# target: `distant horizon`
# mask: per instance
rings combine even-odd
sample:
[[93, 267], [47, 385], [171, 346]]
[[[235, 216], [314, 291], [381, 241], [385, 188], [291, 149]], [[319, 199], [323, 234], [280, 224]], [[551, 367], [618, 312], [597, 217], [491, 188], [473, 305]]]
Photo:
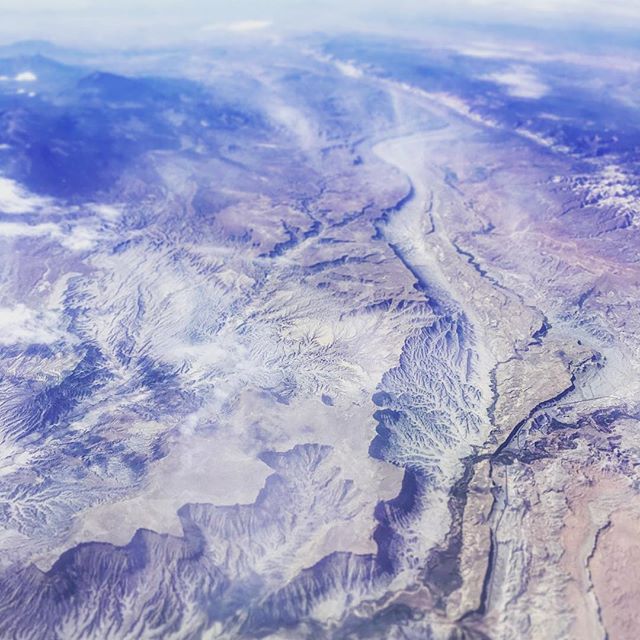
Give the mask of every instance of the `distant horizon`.
[[0, 2], [5, 19], [0, 27], [0, 42], [4, 46], [25, 41], [43, 40], [59, 46], [109, 48], [137, 48], [200, 44], [212, 39], [297, 35], [328, 32], [337, 33], [366, 33], [415, 38], [439, 29], [480, 27], [491, 30], [544, 32], [583, 35], [592, 40], [599, 35], [606, 38], [621, 37], [626, 44], [638, 44], [638, 38], [631, 25], [635, 19], [640, 20], [640, 4], [617, 0], [604, 6], [592, 0], [571, 0], [560, 7], [550, 0], [522, 0], [507, 3], [500, 0], [457, 0], [444, 8], [433, 2], [422, 3], [415, 0], [382, 0], [349, 2], [347, 6], [337, 0], [327, 0], [317, 3], [293, 0], [273, 0], [268, 3], [244, 0], [229, 6], [218, 1], [205, 5], [197, 0], [179, 3], [169, 0], [153, 4], [143, 0], [126, 5], [120, 1], [112, 3], [66, 0], [51, 10], [49, 4], [36, 0], [30, 0], [17, 6], [12, 2]]

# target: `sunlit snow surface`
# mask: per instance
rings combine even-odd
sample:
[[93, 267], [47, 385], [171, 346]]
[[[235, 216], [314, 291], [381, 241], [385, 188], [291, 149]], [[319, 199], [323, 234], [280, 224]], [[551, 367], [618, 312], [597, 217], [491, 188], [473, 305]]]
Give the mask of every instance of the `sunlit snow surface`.
[[462, 46], [361, 37], [295, 39], [139, 54], [74, 52], [36, 43], [2, 48], [0, 66], [0, 637], [39, 640], [165, 638], [417, 639], [632, 638], [640, 592], [638, 437], [640, 348], [640, 90], [633, 50], [589, 52], [540, 41], [521, 47], [490, 45], [466, 35]]

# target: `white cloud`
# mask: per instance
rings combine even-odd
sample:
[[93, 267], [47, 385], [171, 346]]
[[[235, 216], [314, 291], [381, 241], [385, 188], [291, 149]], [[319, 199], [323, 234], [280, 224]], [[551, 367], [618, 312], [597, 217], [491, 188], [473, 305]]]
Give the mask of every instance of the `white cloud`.
[[226, 23], [215, 23], [204, 26], [201, 30], [204, 31], [225, 31], [235, 33], [243, 33], [263, 30], [269, 28], [272, 24], [272, 22], [268, 20], [243, 20]]
[[[72, 251], [84, 251], [92, 249], [98, 240], [100, 232], [99, 225], [95, 220], [85, 220], [81, 223], [73, 222], [63, 225], [47, 221], [42, 221], [35, 224], [30, 224], [23, 222], [0, 221], [0, 238], [39, 237], [47, 237], [58, 242], [63, 246]], [[36, 214], [40, 217], [50, 213], [63, 214], [72, 212], [78, 208], [66, 209], [62, 207], [51, 198], [38, 196], [27, 191], [22, 185], [11, 179], [0, 177], [0, 213], [16, 215], [23, 214]], [[105, 220], [112, 222], [121, 216], [122, 212], [115, 206], [104, 204], [93, 203], [86, 206]]]
[[229, 24], [227, 28], [229, 31], [236, 32], [243, 32], [260, 30], [265, 29], [271, 26], [271, 22], [264, 20], [249, 20], [245, 21], [240, 21]]
[[496, 83], [505, 87], [508, 94], [514, 97], [533, 99], [539, 99], [548, 93], [549, 87], [543, 82], [538, 77], [532, 69], [524, 66], [513, 66], [506, 70], [482, 76], [482, 79]]
[[32, 225], [26, 223], [8, 222], [0, 222], [0, 237], [12, 238], [21, 237], [31, 237], [46, 236], [59, 237], [61, 234], [60, 228], [55, 223], [43, 223]]
[[564, 64], [622, 71], [631, 73], [640, 71], [640, 62], [629, 54], [621, 51], [606, 55], [601, 53], [588, 54], [583, 52], [546, 50], [531, 44], [523, 44], [507, 43], [499, 44], [480, 41], [468, 44], [447, 43], [446, 47], [462, 55], [480, 59], [509, 60], [516, 61], [525, 60], [536, 63], [548, 63], [559, 62]]
[[0, 213], [11, 214], [22, 214], [33, 213], [46, 206], [53, 206], [50, 199], [38, 196], [30, 193], [15, 181], [7, 178], [0, 177]]
[[282, 103], [275, 103], [268, 108], [269, 116], [276, 122], [290, 131], [298, 140], [299, 145], [305, 149], [313, 148], [318, 142], [318, 134], [312, 122], [305, 116], [303, 112], [290, 105]]
[[49, 222], [45, 222], [32, 225], [20, 222], [0, 222], [0, 238], [8, 238], [45, 237], [49, 238], [58, 242], [63, 246], [72, 251], [85, 251], [93, 248], [98, 238], [96, 230], [90, 227], [74, 227], [68, 232], [64, 232], [59, 225]]
[[363, 71], [352, 63], [350, 62], [335, 61], [335, 65], [338, 70], [344, 75], [348, 77], [355, 78], [359, 78], [363, 76]]
[[60, 241], [64, 246], [73, 251], [84, 251], [92, 249], [95, 245], [97, 239], [97, 235], [94, 229], [87, 227], [74, 227], [69, 235], [62, 235]]
[[118, 220], [122, 215], [122, 210], [115, 206], [107, 204], [95, 204], [91, 206], [92, 210], [100, 216], [110, 221]]
[[30, 71], [25, 71], [17, 74], [15, 77], [15, 81], [20, 82], [33, 82], [38, 80], [37, 75]]
[[13, 307], [0, 307], [0, 344], [33, 343], [43, 343], [47, 344], [57, 341], [62, 335], [59, 326], [59, 319], [58, 314], [51, 310], [39, 311], [30, 308], [21, 303]]

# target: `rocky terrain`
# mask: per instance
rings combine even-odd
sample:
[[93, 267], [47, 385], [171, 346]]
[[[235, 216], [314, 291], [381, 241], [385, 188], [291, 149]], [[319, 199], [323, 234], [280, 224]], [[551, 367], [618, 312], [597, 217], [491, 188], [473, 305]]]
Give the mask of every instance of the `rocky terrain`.
[[316, 36], [261, 45], [106, 56], [31, 43], [0, 50], [0, 588], [0, 638], [191, 638], [632, 639], [637, 637], [640, 408], [638, 155], [640, 136], [637, 78], [620, 51], [604, 58], [541, 44], [539, 57], [523, 59], [520, 50]]

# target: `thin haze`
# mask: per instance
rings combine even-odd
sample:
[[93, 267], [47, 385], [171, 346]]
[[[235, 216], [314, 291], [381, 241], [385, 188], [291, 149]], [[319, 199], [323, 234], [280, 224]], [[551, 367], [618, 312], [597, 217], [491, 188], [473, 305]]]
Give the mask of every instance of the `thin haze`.
[[120, 46], [175, 43], [207, 40], [217, 33], [243, 34], [260, 32], [307, 31], [380, 31], [414, 35], [437, 21], [455, 22], [462, 18], [465, 22], [528, 25], [539, 27], [625, 27], [640, 19], [640, 0], [611, 0], [605, 4], [597, 0], [454, 0], [446, 3], [430, 0], [236, 0], [232, 2], [217, 0], [113, 0], [109, 2], [97, 2], [89, 0], [57, 0], [54, 4], [47, 0], [0, 0], [0, 39], [5, 42], [27, 39], [45, 39], [65, 44]]

